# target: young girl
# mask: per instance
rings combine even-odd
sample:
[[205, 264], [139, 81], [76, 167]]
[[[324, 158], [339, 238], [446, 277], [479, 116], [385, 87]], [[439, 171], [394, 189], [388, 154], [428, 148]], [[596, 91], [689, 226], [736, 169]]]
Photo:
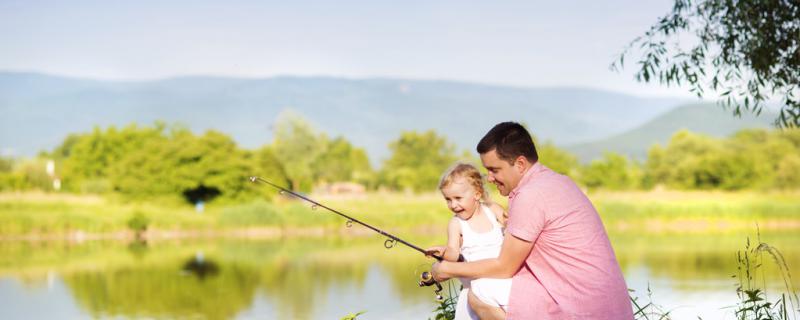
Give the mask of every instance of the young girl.
[[[504, 239], [503, 228], [506, 218], [503, 208], [489, 200], [488, 194], [484, 188], [482, 177], [477, 168], [470, 164], [458, 163], [445, 172], [440, 181], [439, 188], [450, 210], [454, 215], [448, 225], [448, 235], [447, 246], [436, 246], [428, 249], [427, 253], [438, 255], [449, 261], [457, 261], [462, 254], [465, 261], [471, 261], [498, 257]], [[461, 279], [464, 288], [460, 293], [456, 310], [456, 319], [477, 319], [474, 313], [468, 308], [467, 301], [468, 290], [473, 290], [473, 294], [485, 303], [505, 309], [508, 303], [508, 299], [511, 286], [511, 279]], [[481, 282], [479, 286], [474, 286], [477, 282]]]

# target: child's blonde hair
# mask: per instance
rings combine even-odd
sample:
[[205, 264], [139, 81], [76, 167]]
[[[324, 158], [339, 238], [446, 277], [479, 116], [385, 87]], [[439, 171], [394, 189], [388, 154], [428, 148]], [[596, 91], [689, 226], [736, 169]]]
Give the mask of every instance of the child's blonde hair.
[[464, 163], [457, 163], [445, 171], [439, 182], [439, 191], [455, 182], [457, 178], [462, 178], [481, 194], [481, 202], [487, 203], [491, 203], [487, 190], [484, 187], [484, 183], [482, 175], [476, 167], [470, 164]]

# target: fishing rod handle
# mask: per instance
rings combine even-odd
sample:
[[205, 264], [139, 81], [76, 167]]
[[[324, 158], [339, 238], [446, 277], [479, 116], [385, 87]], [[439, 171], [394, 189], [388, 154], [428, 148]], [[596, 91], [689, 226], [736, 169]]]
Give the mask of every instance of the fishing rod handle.
[[[419, 285], [420, 287], [433, 285], [438, 283], [434, 278], [431, 272], [427, 271], [425, 271], [420, 274], [420, 278]], [[465, 262], [464, 256], [459, 254], [459, 258], [457, 262]], [[438, 256], [432, 255], [432, 257], [437, 258], [441, 262], [443, 258]]]

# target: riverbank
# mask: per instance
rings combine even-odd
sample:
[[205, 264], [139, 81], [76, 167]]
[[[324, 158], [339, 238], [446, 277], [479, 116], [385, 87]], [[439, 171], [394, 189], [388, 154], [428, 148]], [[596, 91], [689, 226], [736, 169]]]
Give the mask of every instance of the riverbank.
[[[216, 237], [268, 239], [286, 237], [316, 237], [340, 234], [354, 236], [372, 233], [356, 225], [348, 229], [344, 219], [291, 198], [279, 198], [271, 202], [260, 200], [238, 204], [217, 205], [210, 202], [201, 213], [189, 205], [163, 202], [129, 201], [108, 197], [35, 192], [31, 193], [0, 193], [0, 241], [43, 241], [54, 240], [83, 241], [101, 239], [135, 239], [212, 238]], [[782, 231], [800, 230], [800, 192], [690, 192], [657, 190], [644, 192], [595, 192], [588, 194], [600, 213], [609, 232], [660, 234], [681, 233], [728, 233], [754, 229]], [[348, 197], [312, 196], [330, 206], [387, 231], [402, 234], [443, 235], [450, 215], [438, 194], [371, 193], [365, 195]]]

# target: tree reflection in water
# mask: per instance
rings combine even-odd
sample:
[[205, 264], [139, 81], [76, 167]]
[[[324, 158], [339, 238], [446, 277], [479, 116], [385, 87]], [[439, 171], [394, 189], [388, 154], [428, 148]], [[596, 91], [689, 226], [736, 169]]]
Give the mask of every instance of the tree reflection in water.
[[200, 281], [204, 280], [207, 276], [210, 277], [217, 275], [219, 271], [218, 265], [213, 261], [205, 259], [203, 253], [199, 250], [194, 256], [184, 263], [181, 274], [186, 275], [192, 275], [196, 276]]

